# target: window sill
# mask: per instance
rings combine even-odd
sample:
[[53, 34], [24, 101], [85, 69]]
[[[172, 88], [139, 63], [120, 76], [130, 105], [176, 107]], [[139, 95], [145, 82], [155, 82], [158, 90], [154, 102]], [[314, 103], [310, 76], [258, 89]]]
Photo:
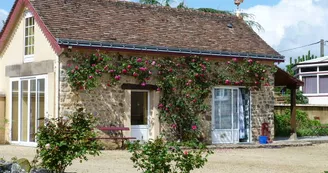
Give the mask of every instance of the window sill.
[[24, 63], [29, 63], [34, 61], [34, 55], [27, 55], [29, 56], [24, 56]]

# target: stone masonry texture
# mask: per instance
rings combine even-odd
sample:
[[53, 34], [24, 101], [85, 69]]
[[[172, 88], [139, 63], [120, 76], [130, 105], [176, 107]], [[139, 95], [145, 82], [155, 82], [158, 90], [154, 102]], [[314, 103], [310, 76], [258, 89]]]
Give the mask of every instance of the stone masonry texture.
[[[74, 92], [71, 88], [67, 80], [66, 69], [66, 65], [70, 59], [62, 55], [61, 60], [60, 90], [60, 115], [64, 115], [72, 113], [75, 109], [76, 106], [84, 107], [86, 111], [94, 114], [99, 120], [99, 125], [104, 126], [126, 126], [126, 122], [131, 120], [129, 118], [130, 104], [130, 100], [126, 98], [125, 92], [120, 85], [109, 87], [105, 86], [105, 81], [96, 89], [89, 92], [81, 91], [83, 92]], [[273, 86], [263, 87], [260, 89], [251, 91], [251, 125], [252, 141], [254, 142], [258, 141], [258, 137], [261, 133], [261, 127], [263, 122], [269, 123], [269, 127], [271, 132], [271, 138], [274, 134], [274, 97]], [[211, 93], [206, 101], [210, 105], [209, 110], [205, 115], [201, 115], [203, 133], [202, 131], [202, 138], [209, 143], [211, 143], [212, 121], [212, 113], [211, 109], [212, 103]], [[122, 83], [138, 84], [134, 78], [122, 77]], [[271, 85], [273, 85], [273, 74], [271, 77]], [[154, 80], [150, 83], [154, 84]]]

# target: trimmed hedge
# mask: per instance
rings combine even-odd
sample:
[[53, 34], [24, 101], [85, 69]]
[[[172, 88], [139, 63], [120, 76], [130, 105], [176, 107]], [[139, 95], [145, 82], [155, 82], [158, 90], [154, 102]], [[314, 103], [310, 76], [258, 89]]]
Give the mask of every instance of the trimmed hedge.
[[[296, 116], [297, 126], [297, 135], [301, 137], [302, 136], [328, 136], [328, 126], [325, 126], [320, 123], [320, 121], [316, 120], [312, 120], [308, 118], [308, 114], [307, 113], [303, 111], [297, 110]], [[278, 115], [280, 114], [276, 114], [274, 117], [275, 131], [275, 136], [278, 137], [286, 137], [290, 136], [291, 132], [290, 118], [291, 120], [290, 110], [285, 110], [284, 114]]]

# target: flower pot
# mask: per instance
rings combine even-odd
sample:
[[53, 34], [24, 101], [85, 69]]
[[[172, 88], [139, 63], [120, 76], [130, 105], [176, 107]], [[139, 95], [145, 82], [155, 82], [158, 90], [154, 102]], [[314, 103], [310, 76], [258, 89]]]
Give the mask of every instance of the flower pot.
[[259, 143], [262, 144], [267, 144], [268, 142], [268, 137], [266, 136], [259, 136]]

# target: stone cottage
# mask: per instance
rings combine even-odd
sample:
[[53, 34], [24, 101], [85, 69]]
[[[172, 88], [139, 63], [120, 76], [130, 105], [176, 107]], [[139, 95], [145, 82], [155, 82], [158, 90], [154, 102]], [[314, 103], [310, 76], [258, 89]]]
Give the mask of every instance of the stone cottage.
[[[126, 78], [122, 79], [123, 85], [109, 88], [104, 85], [89, 93], [85, 92], [74, 93], [67, 80], [66, 65], [70, 60], [64, 52], [94, 52], [98, 50], [126, 55], [161, 57], [175, 57], [195, 55], [221, 61], [233, 58], [251, 58], [268, 65], [284, 61], [283, 57], [267, 44], [249, 27], [241, 20], [231, 15], [207, 13], [189, 9], [180, 9], [137, 4], [138, 3], [109, 0], [16, 0], [3, 29], [0, 35], [0, 90], [5, 94], [5, 119], [10, 120], [5, 125], [5, 134], [0, 137], [13, 144], [28, 145], [35, 145], [35, 133], [40, 125], [44, 123], [43, 119], [61, 116], [72, 112], [76, 104], [84, 106], [88, 112], [92, 112], [101, 119], [101, 126], [123, 126], [131, 128], [125, 135], [144, 140], [152, 139], [160, 134], [160, 123], [158, 117], [159, 94], [152, 87], [140, 88], [135, 81]], [[272, 86], [264, 87], [258, 91], [249, 91], [241, 86], [217, 86], [212, 89], [212, 97], [208, 99], [211, 110], [204, 118], [207, 123], [206, 129], [207, 139], [210, 143], [228, 143], [251, 142], [256, 141], [260, 133], [262, 122], [268, 122], [273, 133], [273, 122], [274, 100]], [[225, 107], [229, 107], [230, 112], [225, 114], [220, 110]], [[235, 109], [239, 110], [235, 116], [231, 111]], [[273, 74], [271, 76], [273, 84]], [[238, 102], [232, 100], [241, 100]]]

